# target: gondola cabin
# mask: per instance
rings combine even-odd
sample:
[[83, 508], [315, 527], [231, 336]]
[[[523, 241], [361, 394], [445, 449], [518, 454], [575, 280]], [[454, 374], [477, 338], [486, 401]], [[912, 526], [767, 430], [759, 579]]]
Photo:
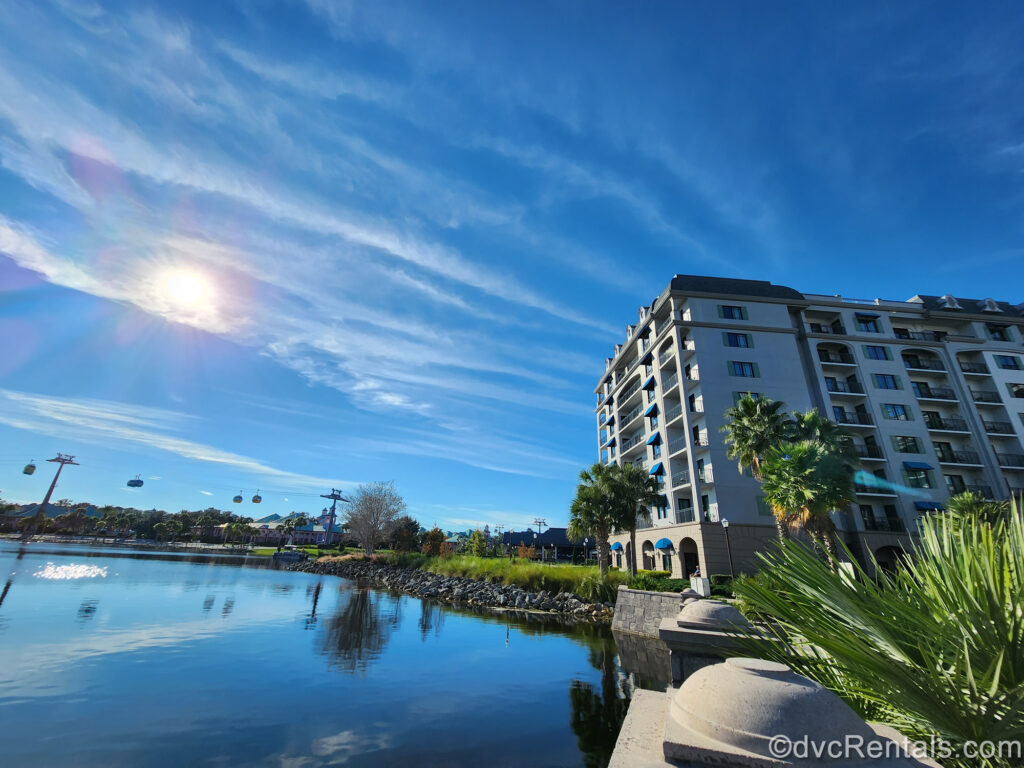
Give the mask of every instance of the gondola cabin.
[[240, 494], [233, 497], [233, 502], [238, 504], [242, 503], [244, 497]]
[[23, 474], [27, 475], [31, 475], [35, 473], [36, 469], [36, 465], [31, 462], [23, 467]]
[[259, 491], [257, 489], [257, 493], [252, 497], [252, 503], [257, 504], [261, 503], [262, 499], [263, 498], [259, 495]]
[[138, 474], [134, 479], [127, 480], [127, 486], [131, 488], [140, 488], [145, 484], [141, 478]]

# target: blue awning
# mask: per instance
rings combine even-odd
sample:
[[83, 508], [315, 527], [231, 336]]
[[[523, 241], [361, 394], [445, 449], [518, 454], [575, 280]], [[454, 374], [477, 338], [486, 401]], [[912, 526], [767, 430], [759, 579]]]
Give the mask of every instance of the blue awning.
[[661, 462], [657, 462], [649, 471], [649, 475], [659, 475], [664, 473], [663, 465]]
[[644, 412], [644, 416], [649, 416], [657, 414], [658, 407], [656, 403], [652, 403]]
[[616, 440], [616, 437], [612, 436], [604, 445], [603, 447], [609, 447], [615, 444]]
[[645, 364], [653, 358], [653, 350], [649, 350], [644, 356], [640, 358], [639, 364]]
[[616, 543], [611, 544], [610, 549], [613, 551], [621, 551], [623, 548], [622, 544], [618, 542], [614, 542]]
[[937, 510], [941, 511], [945, 508], [937, 502], [929, 501], [914, 501], [915, 508], [919, 510]]
[[655, 543], [654, 548], [664, 550], [670, 549], [673, 547], [672, 543], [669, 539], [665, 538], [661, 538]]
[[906, 469], [916, 469], [931, 470], [934, 468], [932, 466], [924, 462], [904, 461], [903, 464]]
[[609, 427], [614, 425], [615, 420], [615, 416], [613, 414], [605, 423], [604, 425]]
[[652, 374], [646, 381], [643, 386], [643, 389], [650, 389], [656, 385], [655, 377]]
[[646, 443], [647, 445], [658, 444], [661, 440], [660, 433], [656, 432], [647, 439]]

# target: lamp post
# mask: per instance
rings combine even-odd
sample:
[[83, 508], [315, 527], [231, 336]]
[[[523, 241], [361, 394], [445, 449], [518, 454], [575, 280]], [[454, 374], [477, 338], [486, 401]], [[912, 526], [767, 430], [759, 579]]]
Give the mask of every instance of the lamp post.
[[535, 551], [535, 555], [536, 553], [537, 539], [537, 535], [536, 531], [533, 535], [533, 547]]
[[588, 546], [589, 538], [585, 537], [584, 542], [584, 566], [586, 566], [588, 561], [588, 553], [589, 555]]
[[729, 562], [731, 579], [735, 577], [733, 562], [733, 558], [731, 550], [731, 544], [729, 534], [729, 521], [725, 518], [721, 518], [721, 525], [725, 532]]

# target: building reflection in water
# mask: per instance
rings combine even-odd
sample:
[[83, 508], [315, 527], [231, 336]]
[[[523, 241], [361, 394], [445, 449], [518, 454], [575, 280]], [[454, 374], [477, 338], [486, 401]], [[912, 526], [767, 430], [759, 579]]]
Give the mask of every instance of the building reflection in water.
[[315, 586], [307, 589], [307, 594], [312, 596], [312, 602], [310, 614], [305, 620], [305, 624], [304, 628], [307, 630], [314, 628], [317, 622], [317, 618], [316, 613], [321, 592], [323, 585], [322, 581], [318, 581]]
[[97, 610], [99, 600], [95, 599], [84, 599], [77, 610], [77, 619], [80, 624], [83, 624], [93, 618]]
[[364, 672], [374, 660], [380, 657], [392, 634], [399, 626], [401, 618], [401, 600], [397, 597], [361, 588], [348, 590], [348, 599], [341, 604], [336, 615], [324, 621], [323, 626], [322, 652], [326, 655], [331, 666], [347, 673]]
[[421, 614], [419, 620], [419, 627], [421, 634], [421, 639], [425, 641], [428, 635], [432, 632], [435, 636], [439, 635], [443, 625], [446, 613], [445, 609], [440, 605], [427, 600], [421, 600]]
[[586, 768], [603, 768], [608, 765], [621, 726], [629, 706], [629, 700], [632, 688], [628, 680], [621, 672], [616, 662], [615, 645], [607, 639], [593, 643], [588, 655], [591, 665], [601, 672], [600, 687], [577, 679], [570, 683], [571, 727], [577, 738], [577, 742]]

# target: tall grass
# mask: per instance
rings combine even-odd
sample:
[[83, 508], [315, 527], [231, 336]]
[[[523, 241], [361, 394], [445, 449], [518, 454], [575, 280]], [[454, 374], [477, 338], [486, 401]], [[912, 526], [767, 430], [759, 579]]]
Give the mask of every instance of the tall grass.
[[552, 593], [565, 592], [573, 593], [586, 600], [595, 601], [614, 602], [618, 586], [627, 583], [629, 574], [612, 571], [603, 579], [599, 567], [561, 564], [550, 564], [520, 560], [512, 561], [502, 558], [484, 558], [469, 556], [432, 557], [416, 553], [408, 553], [381, 558], [387, 564], [420, 569], [446, 576], [458, 576], [486, 582], [518, 587], [534, 592], [544, 590]]
[[[956, 748], [972, 741], [1024, 741], [1024, 521], [1016, 504], [1013, 512], [994, 524], [981, 519], [938, 514], [923, 521], [914, 558], [893, 574], [880, 573], [874, 580], [858, 568], [853, 577], [834, 569], [796, 542], [785, 542], [777, 554], [765, 558], [767, 567], [754, 579], [737, 580], [734, 586], [748, 615], [769, 621], [780, 641], [773, 650], [762, 646], [763, 654], [785, 662], [838, 693], [865, 718], [887, 722], [916, 739], [942, 738]], [[945, 766], [999, 767], [1022, 764], [1018, 760], [940, 760]]]

